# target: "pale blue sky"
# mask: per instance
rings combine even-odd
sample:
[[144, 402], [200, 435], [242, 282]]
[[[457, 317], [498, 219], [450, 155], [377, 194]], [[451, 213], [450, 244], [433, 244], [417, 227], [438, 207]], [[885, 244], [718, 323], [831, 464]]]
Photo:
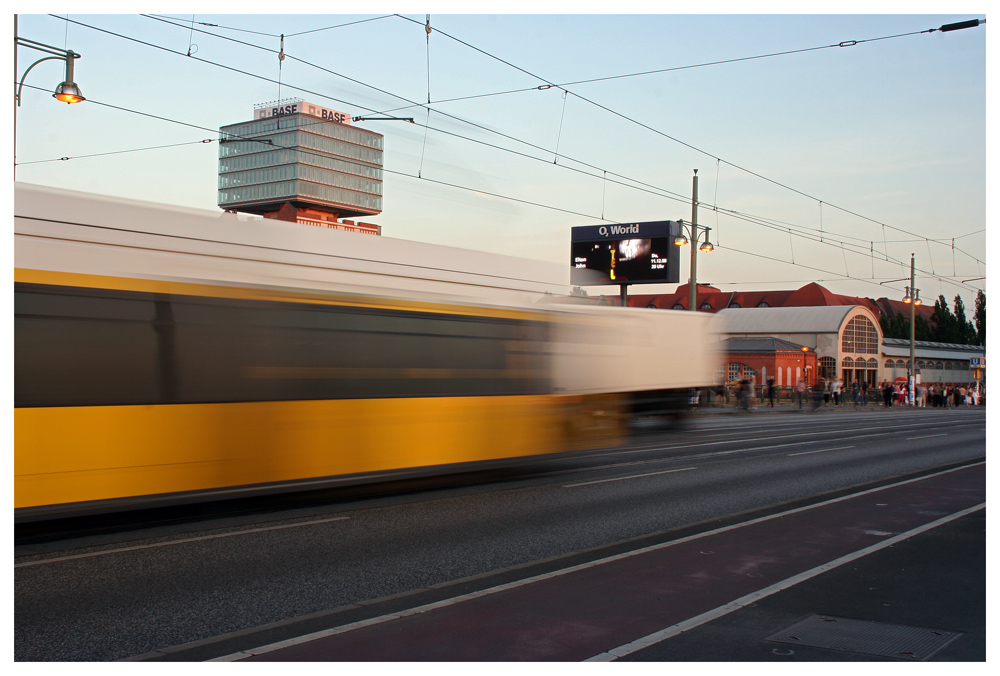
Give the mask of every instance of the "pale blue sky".
[[[953, 283], [986, 275], [986, 43], [989, 26], [877, 40], [987, 15], [941, 14], [757, 15], [601, 15], [533, 14], [463, 15], [432, 12], [429, 54], [423, 14], [405, 14], [302, 35], [291, 34], [390, 14], [363, 2], [355, 15], [286, 15], [220, 14], [194, 14], [194, 21], [285, 37], [285, 53], [358, 82], [287, 59], [282, 63], [280, 97], [298, 97], [355, 115], [391, 109], [433, 129], [394, 121], [357, 123], [385, 135], [384, 213], [368, 220], [382, 225], [384, 235], [553, 261], [569, 269], [569, 228], [597, 223], [689, 219], [692, 169], [700, 169], [700, 223], [711, 227], [716, 253], [699, 257], [698, 279], [728, 290], [795, 288], [816, 279], [834, 292], [872, 297], [901, 297], [903, 283], [877, 284], [909, 275], [909, 253], [916, 253], [918, 272], [922, 298], [963, 294], [967, 307], [986, 280]], [[276, 54], [190, 30], [192, 14], [172, 13], [182, 28], [134, 14], [68, 14], [71, 20], [19, 10], [19, 36], [79, 52], [75, 77], [89, 103], [70, 106], [52, 100], [51, 91], [63, 78], [58, 62], [41, 63], [28, 77], [17, 119], [17, 181], [216, 210], [218, 127], [252, 118], [253, 104], [279, 98], [278, 85], [206, 61], [277, 80]], [[556, 84], [854, 42], [860, 44], [590, 83], [540, 90], [543, 79]], [[195, 24], [195, 28], [277, 51], [279, 38]], [[17, 76], [41, 53], [20, 49]], [[191, 145], [86, 158], [92, 154], [169, 145]], [[98, 31], [95, 27], [172, 50], [180, 55]], [[643, 184], [644, 192], [604, 180], [604, 172], [624, 183]], [[431, 112], [406, 104], [428, 99], [428, 59]], [[450, 99], [522, 89], [529, 91], [446, 102]], [[493, 197], [432, 182], [450, 183], [504, 197]], [[635, 294], [675, 288], [631, 286]], [[531, 159], [466, 139], [525, 153]], [[747, 221], [713, 209], [752, 215]], [[96, 104], [128, 108], [163, 120]], [[780, 223], [779, 231], [750, 221]]]

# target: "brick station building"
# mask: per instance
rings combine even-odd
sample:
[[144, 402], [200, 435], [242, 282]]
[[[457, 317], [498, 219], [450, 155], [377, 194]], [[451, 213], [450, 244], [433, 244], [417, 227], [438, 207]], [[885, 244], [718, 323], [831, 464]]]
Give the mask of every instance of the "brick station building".
[[861, 305], [837, 305], [816, 307], [779, 307], [729, 308], [716, 313], [715, 330], [727, 337], [728, 363], [718, 377], [732, 381], [734, 374], [752, 374], [758, 384], [765, 384], [773, 376], [777, 385], [792, 388], [801, 377], [811, 387], [820, 379], [842, 378], [848, 387], [855, 381], [863, 381], [872, 386], [881, 381], [880, 352], [882, 337], [877, 317], [868, 307]]
[[[775, 378], [776, 383], [788, 388], [798, 382], [798, 378], [803, 377], [807, 383], [811, 383], [817, 372], [817, 353], [806, 346], [773, 337], [730, 337], [725, 340], [724, 352], [728, 355], [728, 361], [719, 380], [724, 378], [726, 382], [754, 378], [759, 385], [766, 385], [768, 378]], [[783, 382], [778, 383], [779, 376]]]

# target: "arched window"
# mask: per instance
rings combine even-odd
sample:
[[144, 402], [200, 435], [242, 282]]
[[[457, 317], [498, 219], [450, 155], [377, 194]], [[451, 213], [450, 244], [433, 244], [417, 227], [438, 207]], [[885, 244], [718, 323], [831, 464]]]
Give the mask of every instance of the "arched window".
[[728, 366], [728, 371], [729, 381], [748, 379], [753, 378], [757, 376], [757, 371], [747, 365], [736, 362], [730, 362]]
[[944, 370], [953, 370], [953, 366], [951, 362], [945, 362], [944, 366]]
[[842, 360], [842, 365], [843, 369], [854, 369], [854, 361], [852, 357], [847, 357]]
[[677, 302], [673, 307], [673, 309], [677, 310], [681, 310], [684, 309], [682, 304], [679, 302]]
[[655, 303], [655, 301], [651, 301], [647, 306], [647, 308], [654, 309], [658, 309]]
[[868, 360], [867, 367], [870, 370], [877, 370], [878, 368], [878, 363], [876, 359], [872, 358]]
[[700, 307], [700, 309], [706, 310], [711, 310], [712, 308], [711, 304], [707, 302], [704, 302]]
[[895, 368], [895, 364], [894, 360], [890, 359], [887, 359], [885, 363], [885, 368], [889, 369], [894, 368]]
[[819, 360], [819, 376], [823, 378], [832, 378], [836, 376], [836, 360], [832, 357], [821, 357]]
[[842, 334], [841, 351], [847, 353], [877, 354], [879, 349], [879, 336], [876, 327], [866, 316], [857, 315], [849, 321]]
[[762, 308], [770, 307], [770, 306], [766, 301], [762, 301], [756, 306]]
[[735, 302], [733, 302], [727, 307], [734, 308], [740, 308], [742, 307], [739, 303]]

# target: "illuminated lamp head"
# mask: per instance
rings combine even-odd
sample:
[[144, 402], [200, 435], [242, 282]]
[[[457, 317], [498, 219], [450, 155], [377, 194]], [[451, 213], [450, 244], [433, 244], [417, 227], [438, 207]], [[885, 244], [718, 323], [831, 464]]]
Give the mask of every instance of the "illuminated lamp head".
[[72, 81], [65, 81], [58, 86], [55, 91], [53, 97], [60, 101], [68, 103], [68, 104], [81, 102], [86, 100], [80, 91], [79, 87]]

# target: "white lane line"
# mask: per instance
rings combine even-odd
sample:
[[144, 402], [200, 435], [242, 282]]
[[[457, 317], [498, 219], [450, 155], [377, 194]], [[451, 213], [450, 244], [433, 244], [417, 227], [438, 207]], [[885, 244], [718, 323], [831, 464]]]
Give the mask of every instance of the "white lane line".
[[905, 438], [905, 440], [913, 440], [930, 438], [935, 437], [948, 436], [947, 432], [940, 434], [936, 434], [928, 435], [913, 437]]
[[[417, 614], [497, 593], [630, 557], [696, 540], [732, 530], [851, 499], [896, 487], [986, 464], [981, 462], [899, 482], [895, 484], [879, 487], [774, 514], [727, 526], [660, 544], [650, 546], [520, 580], [418, 607], [308, 634], [207, 660], [211, 662], [230, 662], [331, 636]], [[983, 507], [980, 506], [966, 511], [970, 512]], [[601, 661], [599, 656], [593, 661]]]
[[841, 450], [855, 448], [855, 446], [848, 446], [844, 447], [840, 447], [825, 449], [816, 450], [812, 451], [796, 453], [788, 454], [788, 457], [792, 457], [797, 456], [818, 453], [822, 453], [830, 451]]
[[321, 524], [336, 521], [346, 520], [351, 517], [340, 516], [332, 518], [266, 527], [242, 530], [234, 532], [188, 538], [128, 547], [124, 547], [68, 556], [30, 561], [14, 564], [15, 568], [33, 566], [78, 559], [89, 558], [116, 553], [146, 549], [199, 541], [222, 538], [254, 533]]
[[689, 468], [675, 469], [655, 472], [614, 478], [567, 485], [562, 486], [565, 488], [577, 487], [610, 482], [651, 476], [672, 473], [695, 470], [695, 467], [687, 467]]
[[834, 560], [755, 592], [748, 594], [722, 606], [631, 642], [585, 660], [589, 662], [609, 662], [638, 651], [733, 612], [778, 592], [782, 591], [821, 574], [949, 522], [985, 508], [985, 502], [937, 520]]
[[[712, 446], [737, 442], [742, 439], [725, 439], [716, 441], [686, 444], [664, 445], [657, 444], [648, 446], [635, 447], [622, 450], [605, 451], [581, 454], [584, 457], [596, 457], [632, 454], [685, 449], [692, 449], [705, 446]], [[754, 439], [754, 441], [762, 441], [784, 439], [805, 436], [814, 437], [821, 434], [835, 434], [840, 429], [830, 429], [828, 430], [815, 430], [807, 432], [769, 436], [764, 436]], [[892, 430], [897, 430], [910, 427], [923, 427], [932, 423], [926, 422], [905, 425], [894, 425]], [[895, 433], [891, 431], [865, 435], [857, 435], [849, 437], [840, 437], [844, 439], [864, 438], [870, 436], [882, 436]], [[885, 429], [884, 427], [867, 427], [855, 429], [859, 431]], [[951, 427], [959, 427], [977, 425], [982, 423], [967, 423], [963, 424], [951, 425]], [[823, 440], [815, 440], [820, 443]], [[744, 438], [746, 433], [742, 433]]]

